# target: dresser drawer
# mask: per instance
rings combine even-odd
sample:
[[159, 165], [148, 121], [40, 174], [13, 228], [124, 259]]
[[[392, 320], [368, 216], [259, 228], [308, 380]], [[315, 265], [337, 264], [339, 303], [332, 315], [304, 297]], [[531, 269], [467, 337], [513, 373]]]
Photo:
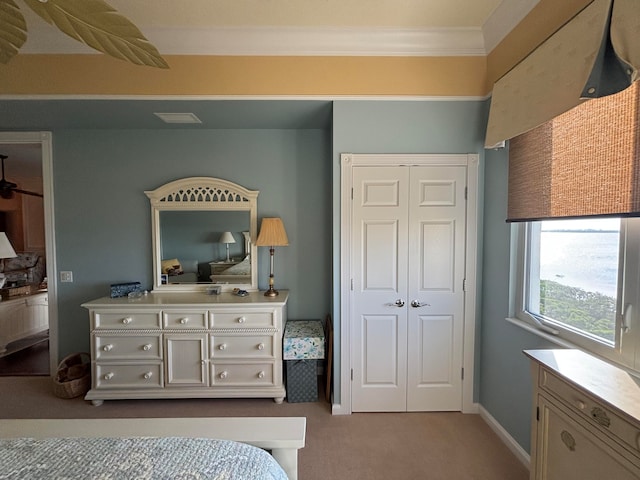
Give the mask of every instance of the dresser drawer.
[[230, 312], [223, 313], [211, 312], [211, 326], [214, 328], [243, 327], [241, 328], [264, 327], [268, 327], [275, 326], [275, 320], [273, 312], [229, 313]]
[[99, 363], [95, 365], [94, 388], [99, 389], [113, 389], [134, 387], [139, 388], [155, 388], [162, 387], [163, 383], [162, 374], [162, 367], [160, 363], [134, 364], [103, 364]]
[[134, 313], [125, 311], [115, 312], [116, 311], [101, 312], [95, 311], [93, 317], [95, 329], [140, 329], [161, 328], [159, 312], [136, 312]]
[[181, 310], [179, 311], [164, 311], [162, 316], [163, 318], [163, 328], [168, 329], [207, 329], [207, 311], [197, 310]]
[[95, 335], [93, 340], [94, 348], [94, 358], [101, 360], [144, 359], [155, 359], [160, 360], [162, 356], [161, 351], [161, 335], [159, 333], [154, 335], [134, 336]]
[[575, 388], [547, 370], [542, 369], [539, 378], [541, 389], [562, 401], [582, 418], [586, 419], [589, 423], [606, 432], [625, 445], [640, 455], [640, 429], [636, 428], [604, 404], [595, 400], [590, 396]]
[[220, 386], [246, 386], [273, 385], [274, 373], [274, 363], [244, 364], [237, 364], [211, 363], [211, 385]]
[[210, 354], [212, 358], [228, 358], [232, 357], [257, 358], [275, 358], [273, 335], [253, 336], [211, 335], [209, 344], [211, 349]]

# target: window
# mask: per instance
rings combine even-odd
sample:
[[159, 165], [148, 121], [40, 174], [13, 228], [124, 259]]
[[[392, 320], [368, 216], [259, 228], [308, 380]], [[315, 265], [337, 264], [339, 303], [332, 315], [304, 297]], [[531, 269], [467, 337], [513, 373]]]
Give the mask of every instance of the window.
[[580, 347], [640, 371], [640, 359], [636, 360], [636, 345], [640, 345], [640, 331], [638, 292], [640, 273], [639, 249], [640, 243], [640, 218], [608, 218], [602, 219], [546, 220], [513, 225], [519, 236], [517, 271], [516, 317]]

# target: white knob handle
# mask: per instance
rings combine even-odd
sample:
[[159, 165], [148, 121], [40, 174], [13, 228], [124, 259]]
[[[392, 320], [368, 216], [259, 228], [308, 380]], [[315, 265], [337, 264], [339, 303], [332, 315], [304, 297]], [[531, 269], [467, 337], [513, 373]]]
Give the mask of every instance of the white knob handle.
[[226, 344], [220, 344], [218, 348], [220, 349], [218, 350], [224, 350], [228, 347], [227, 346]]
[[257, 345], [257, 349], [260, 350], [264, 350], [265, 347], [264, 343], [260, 343]]
[[147, 351], [151, 350], [152, 346], [151, 344], [147, 344], [143, 345], [142, 349], [145, 351]]
[[109, 351], [113, 349], [113, 345], [111, 344], [106, 344], [108, 345], [104, 345], [102, 349], [104, 350], [102, 351]]
[[223, 379], [227, 378], [228, 374], [226, 371], [224, 371], [219, 374], [219, 378]]
[[205, 360], [201, 360], [201, 365], [205, 365], [206, 363], [206, 361]]
[[238, 319], [238, 323], [244, 323], [246, 321], [245, 317], [239, 317]]
[[108, 373], [103, 376], [104, 380], [109, 380], [114, 377], [114, 373], [110, 372], [111, 373]]
[[583, 410], [586, 408], [586, 404], [582, 401], [580, 400], [576, 400], [575, 403], [576, 407], [581, 410]]
[[264, 371], [260, 371], [257, 376], [261, 379], [264, 378], [265, 374], [265, 372]]
[[122, 319], [122, 323], [124, 324], [128, 324], [132, 322], [134, 320], [130, 317], [126, 317]]
[[150, 379], [152, 376], [153, 375], [152, 372], [147, 372], [143, 375], [144, 379]]
[[187, 317], [180, 319], [180, 323], [183, 324], [187, 324], [189, 320], [189, 318]]

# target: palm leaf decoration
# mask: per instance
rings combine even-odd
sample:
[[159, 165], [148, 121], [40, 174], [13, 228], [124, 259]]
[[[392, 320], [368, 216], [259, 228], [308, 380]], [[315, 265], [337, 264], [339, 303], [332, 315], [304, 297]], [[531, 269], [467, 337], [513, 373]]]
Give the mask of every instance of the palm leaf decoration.
[[18, 7], [13, 0], [0, 0], [0, 63], [6, 64], [14, 57], [25, 42], [27, 37], [26, 33], [27, 29], [25, 20]]
[[[161, 68], [169, 68], [168, 64], [161, 56], [156, 48], [149, 42], [135, 25], [103, 0], [23, 0], [33, 11], [50, 24], [54, 25], [61, 31], [72, 38], [84, 43], [94, 49], [119, 59], [125, 60], [138, 65], [143, 65]], [[7, 4], [17, 8], [12, 0], [0, 0], [1, 5]], [[4, 21], [0, 24], [4, 28]], [[5, 12], [0, 12], [3, 17]], [[25, 26], [23, 33], [27, 31]]]

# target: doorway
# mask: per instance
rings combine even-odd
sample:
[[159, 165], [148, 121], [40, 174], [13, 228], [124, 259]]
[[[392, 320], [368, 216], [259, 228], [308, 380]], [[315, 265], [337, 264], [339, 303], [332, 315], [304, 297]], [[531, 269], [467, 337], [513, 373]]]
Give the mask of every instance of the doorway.
[[47, 132], [0, 132], [0, 153], [7, 156], [5, 168], [5, 179], [19, 185], [18, 190], [42, 193], [42, 197], [16, 191], [4, 197], [5, 228], [11, 235], [17, 256], [12, 261], [12, 266], [18, 269], [11, 284], [11, 290], [5, 292], [5, 300], [0, 306], [6, 310], [5, 318], [9, 316], [13, 330], [6, 339], [12, 340], [6, 347], [9, 354], [0, 358], [0, 365], [5, 375], [54, 374], [57, 366], [57, 310], [55, 273], [55, 257], [53, 225], [51, 133]]
[[473, 399], [473, 349], [475, 329], [478, 155], [357, 155], [342, 155], [341, 267], [342, 271], [341, 331], [341, 392], [339, 413], [362, 411], [478, 411]]

